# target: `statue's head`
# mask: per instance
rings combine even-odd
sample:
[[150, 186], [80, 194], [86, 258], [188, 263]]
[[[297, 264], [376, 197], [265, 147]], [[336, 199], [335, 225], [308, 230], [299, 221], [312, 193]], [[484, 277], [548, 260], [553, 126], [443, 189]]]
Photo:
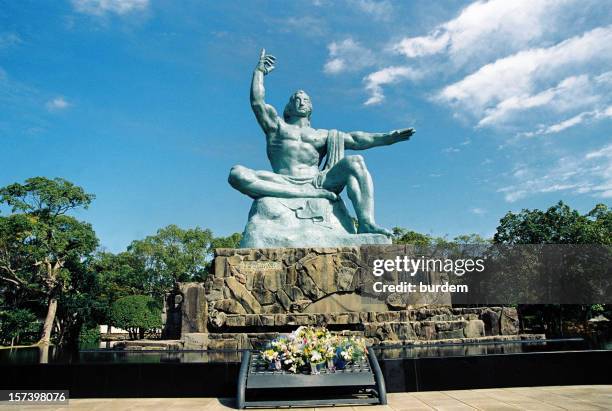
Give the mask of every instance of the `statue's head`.
[[302, 90], [299, 90], [292, 94], [284, 110], [283, 115], [286, 122], [292, 117], [307, 117], [309, 121], [312, 113], [312, 104], [310, 98], [307, 93]]

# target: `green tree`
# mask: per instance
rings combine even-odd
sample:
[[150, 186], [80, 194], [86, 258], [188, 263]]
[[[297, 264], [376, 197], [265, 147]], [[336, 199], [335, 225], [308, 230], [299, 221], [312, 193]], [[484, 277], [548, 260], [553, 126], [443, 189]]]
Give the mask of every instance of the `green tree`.
[[82, 260], [71, 259], [66, 262], [65, 267], [70, 273], [70, 281], [69, 286], [59, 297], [56, 324], [57, 335], [55, 339], [60, 344], [70, 344], [76, 347], [79, 343], [79, 336], [83, 328], [92, 327], [98, 324], [96, 314], [98, 310], [97, 303], [97, 296], [99, 292], [97, 274], [92, 268], [92, 257]]
[[501, 220], [493, 239], [495, 243], [516, 244], [612, 244], [612, 210], [605, 205], [599, 204], [587, 214], [582, 215], [561, 201], [545, 211], [524, 209], [519, 213], [508, 212]]
[[416, 232], [399, 227], [394, 227], [392, 231], [393, 232], [393, 236], [392, 240], [394, 244], [413, 244], [419, 246], [427, 246], [431, 245], [435, 241], [433, 237], [429, 235]]
[[0, 279], [12, 287], [38, 291], [44, 295], [47, 307], [40, 343], [47, 345], [50, 341], [60, 295], [70, 287], [71, 272], [67, 266], [67, 261], [78, 261], [91, 254], [98, 244], [94, 231], [88, 223], [82, 222], [66, 214], [76, 209], [87, 208], [95, 196], [68, 181], [60, 178], [50, 179], [42, 177], [35, 177], [26, 180], [24, 184], [15, 183], [0, 189], [0, 204], [5, 204], [11, 208], [12, 214], [0, 219]]
[[26, 309], [11, 309], [13, 310], [1, 311], [0, 314], [0, 344], [4, 345], [9, 344], [12, 346], [19, 343], [21, 338], [25, 335], [39, 331], [39, 324], [34, 313]]
[[147, 275], [147, 287], [146, 294], [154, 294], [158, 296], [162, 296], [174, 288], [178, 282], [201, 281], [205, 278], [209, 264], [213, 237], [211, 230], [198, 228], [191, 229], [183, 229], [175, 225], [170, 225], [157, 231], [155, 235], [149, 236], [142, 240], [133, 241], [128, 248], [128, 252], [133, 254], [142, 264]]
[[91, 269], [95, 274], [96, 282], [95, 284], [94, 307], [93, 319], [100, 324], [107, 324], [108, 333], [110, 333], [110, 327], [112, 323], [110, 311], [113, 303], [120, 298], [131, 295], [144, 294], [152, 291], [147, 287], [148, 281], [146, 271], [143, 262], [133, 254], [129, 252], [123, 252], [116, 254], [104, 251], [100, 251], [92, 258]]
[[490, 244], [492, 240], [485, 238], [478, 234], [473, 233], [471, 234], [460, 235], [453, 238], [452, 242], [456, 244], [463, 245], [481, 245]]
[[[509, 244], [571, 244], [594, 245], [612, 245], [612, 209], [603, 204], [597, 204], [589, 213], [581, 214], [562, 201], [544, 211], [524, 209], [518, 213], [508, 212], [501, 220], [493, 239], [494, 243]], [[581, 311], [584, 321], [593, 313], [593, 305], [581, 305], [567, 306], [547, 304], [545, 305], [520, 305], [519, 309], [524, 316], [539, 317], [550, 328], [562, 335], [563, 311]], [[587, 256], [577, 251], [575, 258], [562, 262], [567, 268], [572, 264], [572, 275], [567, 282], [587, 294], [593, 287], [591, 283], [607, 273], [592, 270]], [[545, 280], [554, 266], [554, 262], [544, 261], [542, 272]], [[530, 265], [534, 266], [542, 261], [531, 261]], [[533, 281], [543, 281], [534, 277]], [[525, 261], [529, 261], [526, 257], [521, 256]]]
[[120, 298], [112, 304], [111, 311], [111, 318], [114, 325], [128, 331], [132, 339], [137, 337], [144, 338], [145, 331], [162, 327], [161, 316], [161, 310], [156, 300], [149, 296], [141, 295], [133, 295]]
[[[210, 252], [218, 248], [238, 248], [242, 237], [242, 233], [234, 233], [229, 236], [225, 237], [214, 237], [212, 241], [211, 248]], [[212, 258], [212, 254], [210, 257]]]

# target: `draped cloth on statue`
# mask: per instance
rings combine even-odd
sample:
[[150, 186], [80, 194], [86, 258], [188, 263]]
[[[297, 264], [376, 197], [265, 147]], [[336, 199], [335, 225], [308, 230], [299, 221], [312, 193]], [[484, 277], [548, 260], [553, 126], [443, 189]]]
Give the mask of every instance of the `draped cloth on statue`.
[[344, 140], [338, 130], [329, 130], [326, 144], [327, 146], [327, 155], [325, 164], [322, 171], [317, 174], [313, 183], [316, 188], [322, 188], [322, 182], [324, 177], [329, 170], [344, 157]]
[[323, 167], [324, 172], [327, 171], [337, 163], [344, 158], [344, 140], [338, 130], [329, 130], [328, 134], [327, 143], [327, 157], [326, 162], [324, 168]]

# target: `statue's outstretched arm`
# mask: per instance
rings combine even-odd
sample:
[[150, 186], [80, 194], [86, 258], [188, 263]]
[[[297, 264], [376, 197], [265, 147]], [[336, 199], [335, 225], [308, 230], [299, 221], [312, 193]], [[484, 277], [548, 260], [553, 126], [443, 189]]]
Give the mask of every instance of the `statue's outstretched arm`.
[[412, 128], [396, 130], [386, 133], [371, 133], [359, 131], [344, 133], [344, 144], [347, 149], [358, 150], [366, 149], [378, 146], [389, 145], [402, 141], [408, 140], [416, 131]]
[[264, 99], [265, 95], [264, 81], [263, 78], [274, 69], [275, 57], [270, 55], [265, 55], [265, 49], [262, 49], [259, 61], [254, 71], [252, 81], [250, 98], [251, 102], [251, 106], [259, 124], [266, 133], [277, 129], [279, 120], [276, 110], [270, 105], [266, 104]]

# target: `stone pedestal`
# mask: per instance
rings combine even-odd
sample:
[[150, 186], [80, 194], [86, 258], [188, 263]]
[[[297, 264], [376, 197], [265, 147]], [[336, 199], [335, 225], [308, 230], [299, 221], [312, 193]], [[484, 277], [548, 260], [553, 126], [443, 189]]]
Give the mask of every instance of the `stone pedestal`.
[[[395, 245], [371, 245], [354, 247], [313, 248], [239, 249], [217, 249], [214, 261], [214, 273], [203, 284], [193, 283], [182, 284], [180, 288], [183, 298], [182, 331], [186, 348], [230, 349], [257, 348], [264, 342], [301, 325], [327, 326], [334, 330], [365, 336], [373, 343], [434, 341], [438, 340], [467, 341], [486, 338], [518, 338], [518, 317], [515, 309], [496, 307], [470, 308], [451, 308], [449, 293], [392, 295], [386, 298], [376, 298], [367, 295], [373, 281], [379, 281], [372, 274], [372, 259], [392, 259], [396, 256], [411, 255], [411, 246]], [[446, 280], [445, 274], [430, 272], [421, 274], [420, 280], [436, 285]], [[387, 282], [397, 282], [399, 273], [388, 273]]]
[[240, 246], [244, 248], [289, 247], [307, 247], [315, 245], [319, 247], [342, 246], [358, 246], [364, 244], [390, 244], [391, 240], [387, 236], [380, 234], [357, 234], [353, 220], [341, 199], [333, 202], [323, 198], [282, 198], [264, 197], [253, 202]]

